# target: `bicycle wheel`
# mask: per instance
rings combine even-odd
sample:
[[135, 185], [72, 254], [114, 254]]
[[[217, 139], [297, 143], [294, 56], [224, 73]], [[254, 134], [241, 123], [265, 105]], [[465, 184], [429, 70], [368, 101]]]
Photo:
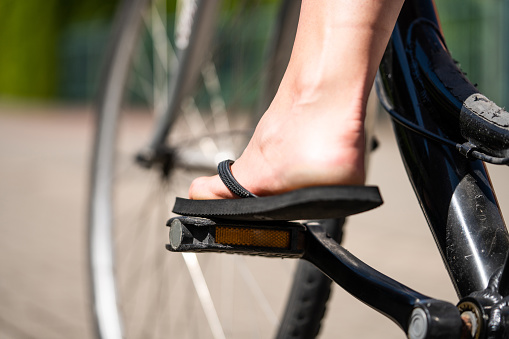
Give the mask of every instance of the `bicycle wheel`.
[[[126, 0], [118, 13], [110, 52], [107, 58], [97, 110], [98, 116], [89, 207], [90, 261], [95, 315], [99, 338], [185, 338], [189, 337], [212, 338], [257, 336], [263, 338], [275, 335], [285, 305], [286, 293], [291, 283], [293, 262], [261, 258], [206, 254], [202, 255], [168, 253], [164, 248], [168, 234], [163, 222], [170, 216], [169, 210], [175, 195], [185, 195], [190, 182], [196, 176], [215, 172], [215, 164], [224, 157], [236, 158], [244, 147], [253, 129], [252, 115], [245, 113], [255, 110], [258, 84], [265, 83], [262, 59], [263, 49], [259, 47], [259, 41], [266, 41], [268, 13], [275, 12], [268, 2], [223, 3], [220, 16], [209, 15], [200, 22], [205, 22], [204, 35], [194, 42], [203, 51], [185, 55], [189, 48], [178, 46], [186, 43], [173, 37], [185, 35], [186, 28], [174, 29], [192, 14], [196, 15], [199, 2]], [[207, 14], [215, 12], [216, 1], [206, 0]], [[228, 33], [237, 41], [231, 45], [221, 42]]]

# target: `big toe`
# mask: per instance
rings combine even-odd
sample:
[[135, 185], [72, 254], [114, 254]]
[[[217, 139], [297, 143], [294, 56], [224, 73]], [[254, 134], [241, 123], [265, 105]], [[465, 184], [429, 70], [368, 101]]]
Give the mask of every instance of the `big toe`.
[[201, 177], [194, 179], [190, 187], [189, 192], [189, 198], [195, 200], [223, 199], [231, 199], [235, 197], [224, 185], [218, 175], [210, 177]]

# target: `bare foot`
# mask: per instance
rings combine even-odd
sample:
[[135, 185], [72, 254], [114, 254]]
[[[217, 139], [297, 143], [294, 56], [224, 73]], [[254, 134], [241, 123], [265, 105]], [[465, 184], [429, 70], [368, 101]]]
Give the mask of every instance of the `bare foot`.
[[[292, 96], [281, 96], [275, 100], [260, 122], [249, 144], [242, 155], [232, 166], [233, 175], [246, 189], [259, 196], [273, 195], [304, 187], [324, 185], [362, 185], [365, 179], [364, 160], [364, 105], [361, 99], [354, 101], [350, 95], [328, 95], [324, 92], [307, 96], [305, 100], [300, 99], [296, 101]], [[217, 176], [197, 178], [192, 184], [189, 193], [190, 199], [207, 199], [236, 198]], [[338, 112], [335, 108], [343, 110]]]
[[[366, 102], [380, 61], [404, 0], [304, 0], [302, 4], [298, 28], [290, 62], [275, 99], [263, 117], [245, 151], [232, 167], [233, 175], [246, 189], [259, 196], [273, 195], [303, 187], [326, 185], [362, 185], [365, 179], [364, 158], [364, 122]], [[224, 186], [218, 176], [196, 179], [191, 186], [189, 193], [191, 199], [235, 198], [233, 194]]]

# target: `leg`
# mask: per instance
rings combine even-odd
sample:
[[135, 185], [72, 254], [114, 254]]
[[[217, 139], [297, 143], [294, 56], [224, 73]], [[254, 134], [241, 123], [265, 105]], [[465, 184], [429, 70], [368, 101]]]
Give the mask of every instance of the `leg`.
[[[365, 179], [364, 160], [364, 123], [366, 103], [378, 66], [404, 0], [303, 0], [297, 34], [290, 62], [275, 98], [260, 121], [250, 142], [243, 154], [232, 167], [233, 174], [244, 187], [259, 196], [276, 194], [308, 186], [327, 185], [362, 185]], [[217, 176], [195, 179], [189, 193], [191, 199], [234, 198]]]

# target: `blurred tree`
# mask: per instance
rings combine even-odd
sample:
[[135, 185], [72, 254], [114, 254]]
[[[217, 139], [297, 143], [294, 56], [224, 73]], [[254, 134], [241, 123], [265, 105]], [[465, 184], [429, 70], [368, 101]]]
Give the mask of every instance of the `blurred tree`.
[[31, 97], [48, 97], [52, 95], [55, 89], [55, 78], [56, 66], [54, 62], [54, 57], [58, 26], [58, 0], [49, 0], [45, 1], [29, 0], [20, 1], [10, 0], [2, 0], [0, 7], [0, 41], [2, 45], [0, 56], [0, 95], [5, 96], [14, 96], [25, 95]]
[[45, 99], [54, 97], [58, 90], [59, 68], [57, 55], [60, 36], [67, 26], [73, 22], [99, 17], [110, 17], [117, 1], [87, 0], [47, 0], [43, 1], [35, 0], [0, 0], [0, 41], [2, 48], [0, 54], [0, 97], [23, 97]]
[[506, 76], [509, 65], [507, 42], [509, 35], [507, 20], [509, 13], [509, 0], [435, 0], [438, 10], [447, 45], [452, 55], [459, 63], [462, 69], [473, 83], [477, 84], [480, 91], [502, 106], [509, 106], [509, 80]]

